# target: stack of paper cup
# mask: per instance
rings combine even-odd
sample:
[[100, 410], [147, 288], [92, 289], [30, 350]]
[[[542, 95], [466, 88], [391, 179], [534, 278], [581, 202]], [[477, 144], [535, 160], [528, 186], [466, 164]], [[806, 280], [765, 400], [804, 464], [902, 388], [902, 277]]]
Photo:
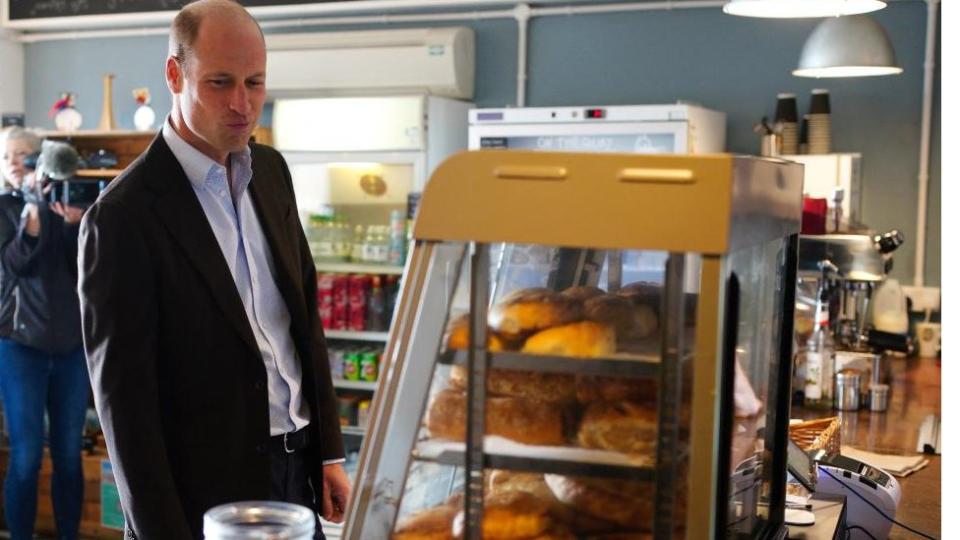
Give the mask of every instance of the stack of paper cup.
[[808, 153], [813, 154], [825, 154], [831, 152], [831, 127], [830, 112], [829, 91], [825, 89], [814, 89], [811, 96], [810, 107], [810, 114], [806, 116], [808, 123]]
[[777, 95], [777, 104], [775, 118], [775, 124], [780, 125], [781, 145], [781, 153], [790, 155], [798, 153], [798, 114], [795, 94], [789, 93], [782, 93]]

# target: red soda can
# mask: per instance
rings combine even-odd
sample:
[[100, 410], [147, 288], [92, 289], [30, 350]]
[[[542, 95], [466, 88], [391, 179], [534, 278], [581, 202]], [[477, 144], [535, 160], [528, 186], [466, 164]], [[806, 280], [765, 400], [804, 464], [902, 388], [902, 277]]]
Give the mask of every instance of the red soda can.
[[334, 274], [333, 277], [332, 296], [334, 305], [341, 305], [346, 306], [348, 302], [348, 297], [349, 277], [345, 274]]
[[318, 273], [317, 278], [317, 300], [318, 306], [332, 305], [333, 301], [333, 288], [334, 278], [333, 274], [327, 273]]
[[323, 328], [328, 330], [332, 329], [333, 319], [333, 304], [327, 304], [318, 306], [318, 310], [321, 323]]
[[370, 276], [364, 275], [350, 275], [349, 296], [349, 320], [348, 325], [350, 330], [355, 331], [361, 331], [365, 330], [366, 319], [367, 299], [369, 295], [370, 280]]
[[332, 316], [331, 325], [329, 329], [334, 330], [346, 330], [348, 322], [348, 306], [345, 304], [340, 304], [334, 303], [332, 307]]

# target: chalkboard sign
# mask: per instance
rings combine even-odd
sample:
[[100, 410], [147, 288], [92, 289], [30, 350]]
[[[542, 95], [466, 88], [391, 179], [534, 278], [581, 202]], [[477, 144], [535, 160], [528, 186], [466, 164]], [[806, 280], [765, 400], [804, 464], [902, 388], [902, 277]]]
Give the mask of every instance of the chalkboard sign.
[[[94, 15], [129, 14], [177, 10], [191, 0], [8, 0], [8, 18], [12, 21], [43, 18]], [[246, 0], [239, 2], [247, 7], [254, 7], [327, 3], [348, 2], [357, 0]]]

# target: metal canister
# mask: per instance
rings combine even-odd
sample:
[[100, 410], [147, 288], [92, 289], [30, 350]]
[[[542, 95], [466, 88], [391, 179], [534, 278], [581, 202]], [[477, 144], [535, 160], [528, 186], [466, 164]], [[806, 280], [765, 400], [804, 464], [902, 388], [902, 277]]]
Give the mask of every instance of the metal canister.
[[889, 402], [889, 385], [885, 384], [872, 384], [870, 387], [870, 410], [873, 412], [883, 412], [887, 410]]
[[860, 373], [854, 370], [842, 370], [835, 375], [834, 404], [834, 408], [843, 411], [858, 411], [860, 398], [859, 392], [860, 384]]

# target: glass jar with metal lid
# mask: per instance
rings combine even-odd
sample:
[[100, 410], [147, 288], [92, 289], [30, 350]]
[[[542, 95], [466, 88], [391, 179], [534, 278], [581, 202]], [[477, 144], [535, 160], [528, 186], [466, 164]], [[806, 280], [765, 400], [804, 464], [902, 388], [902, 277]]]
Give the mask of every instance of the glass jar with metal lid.
[[244, 501], [217, 506], [205, 512], [203, 533], [206, 540], [310, 540], [314, 539], [315, 525], [314, 512], [304, 506], [288, 503], [268, 501]]

